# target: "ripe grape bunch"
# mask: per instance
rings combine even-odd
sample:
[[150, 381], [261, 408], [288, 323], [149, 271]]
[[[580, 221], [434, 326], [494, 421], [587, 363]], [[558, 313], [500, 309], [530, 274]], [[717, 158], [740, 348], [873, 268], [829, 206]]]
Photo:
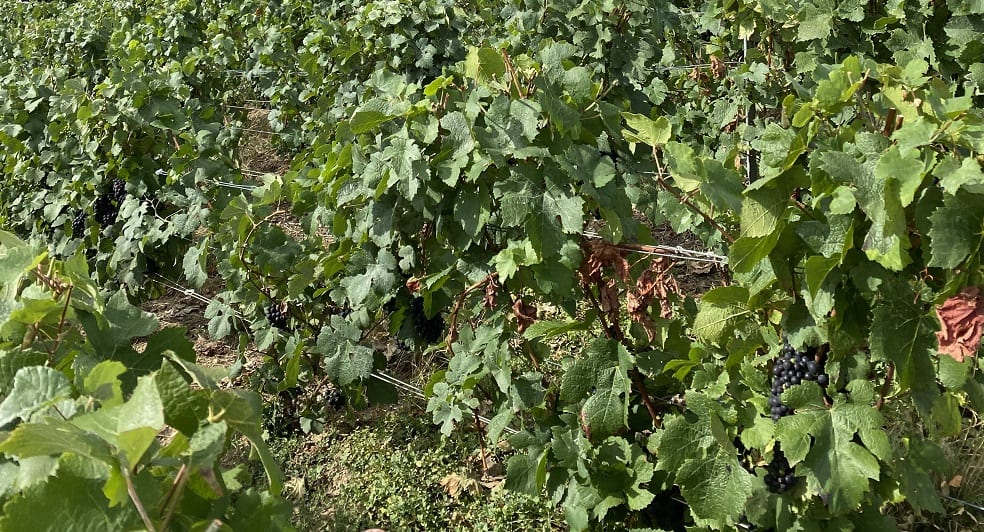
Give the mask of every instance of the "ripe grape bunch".
[[345, 398], [344, 394], [339, 388], [334, 388], [330, 390], [327, 396], [326, 401], [329, 406], [334, 409], [338, 410], [345, 406]]
[[[829, 377], [824, 371], [824, 357], [817, 355], [818, 351], [816, 347], [808, 347], [804, 352], [798, 352], [789, 343], [785, 337], [782, 350], [773, 365], [773, 378], [769, 403], [773, 421], [777, 421], [784, 416], [792, 414], [793, 410], [781, 402], [781, 394], [791, 386], [811, 381], [817, 382], [820, 386], [825, 387], [829, 384]], [[772, 461], [767, 467], [766, 484], [769, 490], [775, 493], [782, 493], [794, 487], [797, 480], [785, 456], [777, 444]]]
[[288, 320], [289, 312], [287, 302], [281, 302], [270, 305], [266, 310], [266, 316], [269, 322], [275, 327], [282, 330], [288, 330]]
[[72, 232], [73, 236], [77, 237], [81, 237], [84, 232], [86, 227], [87, 215], [84, 210], [79, 210], [73, 220], [72, 225]]
[[774, 493], [782, 493], [787, 491], [795, 486], [797, 481], [793, 470], [783, 452], [777, 445], [774, 451], [772, 462], [767, 467], [767, 473], [765, 477], [765, 482], [768, 489]]
[[785, 340], [780, 356], [775, 360], [772, 373], [773, 378], [769, 403], [773, 421], [777, 421], [782, 417], [792, 413], [792, 409], [781, 403], [781, 393], [793, 385], [811, 381], [816, 382], [822, 387], [826, 387], [829, 383], [829, 376], [823, 372], [823, 359], [817, 360], [817, 349], [810, 346], [805, 352], [798, 352]]
[[114, 205], [110, 196], [106, 195], [101, 195], [95, 200], [94, 207], [94, 214], [97, 221], [103, 227], [109, 226], [115, 223], [118, 212], [118, 207]]
[[111, 187], [113, 199], [119, 204], [125, 200], [127, 194], [126, 189], [126, 182], [121, 179], [117, 178], [113, 180]]
[[416, 333], [421, 339], [430, 344], [436, 343], [442, 337], [445, 327], [444, 317], [438, 314], [431, 318], [427, 317], [423, 307], [423, 298], [417, 297], [411, 301], [409, 309], [409, 317]]

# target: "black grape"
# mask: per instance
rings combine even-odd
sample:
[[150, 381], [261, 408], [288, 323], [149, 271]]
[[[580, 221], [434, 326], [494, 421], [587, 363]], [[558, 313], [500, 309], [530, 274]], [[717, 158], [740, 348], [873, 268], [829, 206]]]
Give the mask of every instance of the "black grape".
[[793, 488], [797, 482], [794, 472], [785, 456], [777, 444], [772, 460], [767, 467], [767, 473], [765, 477], [765, 482], [768, 489], [774, 493], [783, 493]]
[[112, 183], [112, 195], [117, 204], [122, 203], [125, 199], [127, 194], [126, 189], [126, 183], [123, 179], [116, 178]]
[[442, 315], [438, 314], [433, 317], [428, 318], [424, 310], [423, 303], [423, 298], [417, 297], [411, 300], [408, 315], [416, 333], [421, 339], [430, 344], [438, 342], [443, 335], [445, 327], [445, 321]]
[[94, 207], [94, 213], [96, 221], [103, 227], [109, 226], [115, 223], [118, 213], [118, 207], [113, 204], [110, 196], [102, 195], [95, 200]]
[[327, 404], [334, 409], [337, 410], [344, 407], [346, 401], [344, 394], [341, 390], [337, 388], [333, 388], [329, 393], [326, 399]]
[[278, 304], [273, 304], [268, 307], [266, 311], [266, 316], [270, 323], [275, 327], [282, 330], [288, 330], [288, 317], [289, 315], [286, 303], [280, 303]]
[[72, 232], [73, 236], [78, 237], [82, 237], [86, 227], [87, 215], [84, 210], [79, 210], [73, 220], [72, 225]]
[[771, 416], [774, 421], [778, 421], [782, 417], [793, 413], [793, 410], [781, 402], [781, 394], [791, 386], [806, 382], [816, 382], [822, 387], [826, 387], [829, 383], [829, 377], [824, 371], [824, 357], [817, 361], [818, 348], [808, 347], [805, 351], [799, 352], [789, 344], [788, 339], [784, 338], [783, 344], [780, 354], [773, 363], [772, 376], [773, 377], [769, 403]]

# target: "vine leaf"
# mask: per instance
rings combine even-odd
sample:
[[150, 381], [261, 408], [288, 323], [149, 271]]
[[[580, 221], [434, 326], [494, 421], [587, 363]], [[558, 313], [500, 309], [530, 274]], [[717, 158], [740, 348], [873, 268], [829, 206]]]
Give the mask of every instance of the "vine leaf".
[[[892, 456], [892, 451], [886, 435], [881, 429], [882, 421], [880, 414], [870, 406], [839, 401], [829, 410], [819, 408], [798, 412], [794, 415], [782, 419], [777, 423], [776, 432], [777, 439], [782, 442], [784, 453], [793, 465], [802, 460], [803, 467], [809, 471], [818, 483], [821, 496], [834, 514], [846, 513], [858, 508], [869, 489], [869, 479], [876, 480], [880, 477], [879, 457], [886, 460]], [[859, 436], [863, 446], [855, 442], [855, 435]]]
[[718, 447], [718, 451], [710, 454], [701, 460], [690, 460], [684, 463], [677, 473], [677, 481], [681, 486], [681, 492], [691, 506], [691, 509], [699, 524], [719, 528], [734, 521], [744, 511], [746, 502], [752, 493], [753, 483], [753, 476], [740, 466], [736, 458], [737, 454], [727, 452], [724, 448]]
[[935, 386], [932, 379], [935, 372], [931, 357], [935, 354], [937, 347], [935, 319], [913, 302], [911, 293], [903, 289], [901, 294], [892, 295], [884, 302], [873, 310], [873, 318], [870, 330], [869, 344], [873, 356], [882, 360], [889, 360], [895, 363], [899, 383], [903, 389], [912, 387], [927, 391]]
[[329, 326], [324, 327], [318, 337], [315, 351], [325, 356], [325, 368], [329, 375], [334, 381], [343, 386], [347, 385], [369, 376], [373, 367], [373, 351], [365, 346], [357, 345], [361, 334], [359, 329], [337, 315], [333, 315]]
[[607, 368], [598, 378], [598, 388], [595, 394], [588, 398], [582, 409], [582, 420], [586, 423], [592, 438], [603, 439], [616, 433], [627, 425], [628, 407], [628, 394], [630, 390], [630, 380], [620, 372], [618, 368]]
[[506, 65], [501, 55], [498, 50], [487, 47], [479, 48], [473, 47], [470, 48], [466, 57], [464, 67], [466, 75], [475, 80], [480, 84], [488, 84], [497, 80], [506, 73]]
[[702, 393], [688, 393], [687, 398], [688, 411], [683, 415], [670, 416], [664, 424], [664, 429], [650, 441], [649, 450], [658, 456], [657, 469], [673, 474], [699, 525], [715, 529], [721, 529], [734, 524], [745, 511], [746, 501], [753, 495], [753, 476], [739, 464], [737, 451], [728, 435], [719, 415], [721, 406], [715, 401]]
[[71, 386], [63, 374], [55, 369], [44, 366], [22, 367], [15, 375], [13, 388], [10, 394], [0, 404], [0, 427], [18, 419], [26, 419], [34, 412], [59, 398], [71, 396]]
[[637, 143], [643, 143], [655, 147], [661, 146], [665, 144], [670, 140], [673, 128], [666, 117], [660, 117], [655, 120], [643, 115], [627, 112], [622, 112], [621, 115], [625, 120], [627, 126], [631, 129], [623, 129], [622, 134], [628, 142]]
[[930, 216], [932, 226], [929, 233], [931, 241], [931, 257], [928, 266], [952, 269], [957, 267], [973, 253], [979, 253], [984, 236], [984, 195], [974, 194], [958, 194], [945, 199], [943, 205]]
[[720, 344], [724, 342], [751, 312], [747, 306], [749, 294], [746, 288], [738, 286], [716, 287], [708, 292], [701, 299], [693, 327], [694, 333], [700, 338], [710, 343]]
[[518, 454], [511, 457], [508, 461], [504, 487], [509, 490], [525, 493], [531, 495], [538, 494], [546, 479], [546, 453], [542, 452], [539, 456], [532, 456], [525, 454]]
[[942, 327], [936, 334], [939, 342], [939, 351], [948, 355], [958, 362], [962, 362], [964, 358], [974, 356], [980, 347], [981, 338], [984, 333], [984, 298], [979, 287], [965, 287], [961, 292], [947, 299], [943, 304], [936, 307], [936, 313]]
[[[104, 480], [83, 479], [62, 471], [55, 477], [51, 478], [36, 489], [28, 490], [13, 498], [4, 505], [4, 512], [0, 520], [0, 530], [58, 530], [69, 532], [92, 530], [131, 530], [143, 528], [134, 506], [123, 504], [111, 507], [93, 502], [105, 500], [103, 490]], [[39, 511], [39, 507], [47, 510]]]

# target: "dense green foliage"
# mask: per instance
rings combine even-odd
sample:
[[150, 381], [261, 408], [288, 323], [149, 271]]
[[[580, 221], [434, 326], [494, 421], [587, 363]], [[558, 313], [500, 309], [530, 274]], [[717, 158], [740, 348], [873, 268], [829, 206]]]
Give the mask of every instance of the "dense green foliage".
[[[247, 528], [288, 529], [289, 506], [278, 496], [282, 483], [279, 469], [261, 436], [259, 396], [254, 392], [219, 387], [218, 380], [226, 376], [225, 370], [195, 365], [195, 353], [182, 328], [161, 328], [154, 317], [129, 304], [123, 291], [107, 297], [94, 285], [81, 252], [65, 262], [51, 260], [44, 251], [0, 231], [0, 427], [0, 451], [7, 457], [0, 465], [0, 530], [203, 530], [207, 528], [233, 530]], [[243, 434], [262, 458], [271, 490], [242, 487], [251, 479], [243, 463], [228, 470], [218, 464], [232, 436]], [[143, 350], [135, 352], [133, 342], [142, 338]]]
[[[0, 219], [4, 227], [45, 240], [57, 256], [87, 249], [98, 279], [138, 288], [147, 274], [162, 271], [200, 284], [211, 259], [228, 288], [208, 310], [213, 335], [242, 334], [273, 354], [266, 391], [284, 390], [328, 376], [356, 407], [393, 399], [394, 390], [369, 375], [389, 362], [373, 339], [382, 326], [420, 351], [434, 339], [436, 316], [446, 317], [447, 333], [434, 349], [448, 356], [427, 387], [432, 418], [445, 432], [487, 414], [491, 441], [514, 427], [506, 487], [532, 493], [546, 490], [577, 530], [611, 518], [642, 526], [728, 528], [743, 522], [772, 529], [893, 529], [882, 508], [903, 503], [918, 511], [942, 511], [931, 474], [945, 468], [935, 441], [960, 429], [962, 408], [984, 406], [984, 379], [978, 357], [959, 361], [939, 353], [936, 305], [982, 283], [981, 244], [984, 227], [984, 65], [980, 40], [984, 11], [979, 2], [780, 2], [442, 1], [247, 1], [233, 5], [151, 1], [3, 4], [0, 45], [2, 176]], [[674, 290], [669, 261], [635, 253], [653, 241], [650, 225], [663, 223], [698, 234], [708, 248], [727, 255], [731, 283], [694, 298]], [[267, 175], [248, 193], [236, 164], [244, 104], [257, 100], [269, 107], [269, 125], [293, 160], [286, 175]], [[784, 335], [796, 349], [823, 352], [828, 384], [795, 384], [779, 396], [793, 412], [774, 422], [770, 415], [770, 372]], [[772, 494], [763, 481], [779, 446], [798, 480], [788, 492]], [[596, 336], [558, 370], [549, 367], [552, 341], [571, 333]], [[690, 506], [684, 523], [653, 523], [660, 501], [676, 491]], [[72, 222], [95, 206], [120, 209], [114, 223], [75, 234]], [[915, 413], [901, 446], [889, 446], [884, 418]], [[273, 304], [289, 309], [290, 328], [274, 328], [264, 313]], [[115, 179], [126, 180], [126, 198], [106, 200]], [[299, 220], [304, 235], [289, 235], [275, 220]], [[550, 306], [560, 315], [543, 321], [536, 310]], [[245, 331], [236, 313], [256, 318]]]

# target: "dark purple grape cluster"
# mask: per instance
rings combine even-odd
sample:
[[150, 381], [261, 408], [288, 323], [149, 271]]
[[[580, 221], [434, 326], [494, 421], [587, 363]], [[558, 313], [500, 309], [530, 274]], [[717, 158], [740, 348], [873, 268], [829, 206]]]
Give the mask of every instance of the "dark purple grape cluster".
[[423, 298], [417, 297], [411, 301], [408, 314], [412, 324], [416, 333], [421, 339], [430, 344], [438, 342], [443, 335], [445, 327], [445, 321], [442, 315], [438, 314], [433, 317], [429, 318], [426, 315], [423, 304]]
[[119, 204], [125, 200], [127, 194], [126, 187], [126, 182], [119, 178], [117, 178], [112, 181], [111, 190], [113, 199]]
[[765, 477], [765, 482], [768, 489], [774, 493], [783, 493], [793, 488], [797, 484], [797, 479], [791, 466], [781, 450], [777, 445], [774, 452], [772, 461], [767, 467], [767, 473]]
[[789, 343], [785, 340], [780, 356], [774, 362], [772, 373], [773, 377], [769, 403], [772, 420], [778, 421], [781, 417], [793, 413], [792, 409], [781, 403], [781, 393], [793, 385], [811, 381], [816, 382], [822, 387], [826, 387], [829, 383], [829, 376], [824, 373], [823, 359], [818, 360], [816, 347], [809, 347], [806, 351], [798, 352]]
[[288, 319], [289, 313], [287, 303], [285, 302], [271, 304], [266, 310], [266, 316], [269, 322], [275, 327], [282, 330], [288, 330]]
[[87, 213], [83, 210], [79, 210], [73, 220], [72, 225], [72, 232], [73, 236], [78, 237], [82, 237], [86, 227], [87, 217]]
[[338, 410], [344, 407], [346, 401], [344, 394], [340, 389], [336, 388], [332, 388], [329, 392], [326, 399], [326, 403], [333, 409]]
[[109, 226], [115, 223], [118, 213], [118, 208], [113, 202], [111, 197], [107, 195], [102, 195], [97, 198], [94, 203], [94, 215], [97, 222], [103, 227]]

